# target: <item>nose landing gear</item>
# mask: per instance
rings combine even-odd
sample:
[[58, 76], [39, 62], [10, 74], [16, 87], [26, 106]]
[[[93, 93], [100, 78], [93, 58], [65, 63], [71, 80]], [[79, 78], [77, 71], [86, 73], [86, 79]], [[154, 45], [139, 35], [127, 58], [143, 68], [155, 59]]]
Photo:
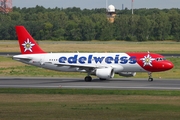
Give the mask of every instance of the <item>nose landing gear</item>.
[[151, 82], [153, 81], [152, 74], [150, 71], [148, 74], [149, 76], [148, 81]]

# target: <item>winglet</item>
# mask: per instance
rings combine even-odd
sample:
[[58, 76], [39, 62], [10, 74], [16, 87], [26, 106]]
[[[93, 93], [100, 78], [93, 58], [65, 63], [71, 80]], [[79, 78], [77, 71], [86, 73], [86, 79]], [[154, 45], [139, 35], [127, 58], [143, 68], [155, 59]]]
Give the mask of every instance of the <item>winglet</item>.
[[24, 26], [16, 26], [16, 33], [18, 38], [19, 44], [20, 49], [22, 54], [36, 54], [45, 53], [39, 46], [33, 38], [29, 33]]

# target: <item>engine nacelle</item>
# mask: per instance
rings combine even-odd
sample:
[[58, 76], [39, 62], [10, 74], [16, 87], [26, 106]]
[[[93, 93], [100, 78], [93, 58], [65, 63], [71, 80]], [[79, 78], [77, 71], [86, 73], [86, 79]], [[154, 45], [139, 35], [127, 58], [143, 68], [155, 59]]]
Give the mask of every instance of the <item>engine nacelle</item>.
[[96, 75], [98, 78], [105, 79], [109, 79], [114, 77], [114, 70], [111, 68], [100, 68], [102, 69], [97, 69], [96, 71]]
[[134, 77], [136, 74], [136, 72], [120, 72], [119, 75], [125, 77]]

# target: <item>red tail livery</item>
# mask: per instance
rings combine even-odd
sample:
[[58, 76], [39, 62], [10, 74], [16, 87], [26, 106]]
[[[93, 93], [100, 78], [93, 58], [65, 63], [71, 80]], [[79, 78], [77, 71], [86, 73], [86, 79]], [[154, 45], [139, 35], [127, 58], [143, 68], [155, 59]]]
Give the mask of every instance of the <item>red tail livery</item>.
[[22, 54], [36, 54], [45, 53], [38, 45], [36, 42], [24, 27], [25, 26], [16, 26], [16, 31], [19, 42], [20, 49]]

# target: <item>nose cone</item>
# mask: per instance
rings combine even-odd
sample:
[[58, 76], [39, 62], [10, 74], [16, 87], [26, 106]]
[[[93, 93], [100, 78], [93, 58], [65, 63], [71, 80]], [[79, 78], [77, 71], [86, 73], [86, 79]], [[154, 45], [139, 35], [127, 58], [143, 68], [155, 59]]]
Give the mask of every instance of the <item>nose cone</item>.
[[174, 66], [172, 62], [168, 61], [167, 60], [164, 64], [164, 68], [165, 70], [169, 70], [173, 68]]

